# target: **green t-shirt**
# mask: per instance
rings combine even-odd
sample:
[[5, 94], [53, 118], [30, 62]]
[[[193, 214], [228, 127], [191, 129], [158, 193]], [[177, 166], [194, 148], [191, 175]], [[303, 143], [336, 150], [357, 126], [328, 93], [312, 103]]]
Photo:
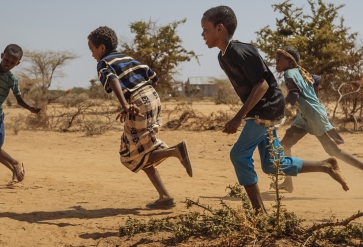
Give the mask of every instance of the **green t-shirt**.
[[19, 85], [18, 80], [12, 72], [8, 71], [9, 72], [1, 73], [0, 71], [0, 114], [4, 113], [3, 112], [3, 104], [8, 96], [10, 91], [10, 88], [13, 92], [14, 96], [22, 95], [21, 94], [21, 93]]

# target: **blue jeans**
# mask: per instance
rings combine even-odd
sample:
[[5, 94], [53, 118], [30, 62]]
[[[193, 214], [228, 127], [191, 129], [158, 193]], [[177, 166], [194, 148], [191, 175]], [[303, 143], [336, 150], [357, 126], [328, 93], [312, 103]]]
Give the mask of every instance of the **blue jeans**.
[[[262, 169], [264, 173], [271, 174], [275, 174], [275, 169], [273, 166], [273, 162], [270, 158], [270, 155], [269, 141], [267, 133], [268, 127], [256, 124], [253, 120], [247, 120], [247, 121], [237, 141], [231, 150], [230, 154], [230, 158], [234, 166], [239, 183], [242, 186], [254, 184], [258, 181], [258, 178], [253, 165], [254, 160], [252, 158], [254, 150], [258, 147], [260, 155]], [[292, 176], [296, 176], [302, 168], [303, 162], [302, 160], [294, 157], [283, 157], [283, 151], [281, 154], [281, 170], [287, 175]], [[276, 133], [276, 129], [274, 129], [273, 134], [276, 139], [273, 143], [274, 147], [281, 145]]]
[[0, 116], [0, 147], [1, 149], [4, 142], [5, 136], [4, 120], [4, 114], [3, 112]]

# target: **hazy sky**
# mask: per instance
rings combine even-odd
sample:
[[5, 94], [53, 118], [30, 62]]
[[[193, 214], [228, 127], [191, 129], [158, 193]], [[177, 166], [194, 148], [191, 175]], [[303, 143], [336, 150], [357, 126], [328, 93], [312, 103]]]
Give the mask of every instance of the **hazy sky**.
[[[50, 0], [0, 0], [0, 51], [4, 49], [7, 44], [15, 43], [28, 50], [51, 50], [55, 51], [70, 50], [76, 53], [82, 57], [70, 62], [63, 70], [66, 76], [53, 82], [52, 88], [66, 89], [76, 87], [89, 87], [89, 80], [96, 78], [96, 62], [91, 55], [87, 43], [87, 35], [99, 26], [108, 26], [116, 31], [117, 35], [132, 39], [129, 27], [130, 22], [154, 20], [161, 26], [187, 17], [187, 22], [179, 26], [178, 35], [183, 39], [183, 45], [187, 50], [191, 50], [200, 55], [200, 66], [195, 60], [183, 64], [180, 68], [180, 75], [178, 79], [186, 81], [188, 77], [199, 76], [208, 76], [223, 77], [224, 75], [217, 62], [218, 48], [208, 49], [201, 36], [202, 31], [200, 21], [203, 14], [207, 9], [220, 5], [230, 6], [235, 12], [238, 19], [238, 26], [233, 38], [245, 42], [257, 39], [255, 32], [268, 25], [275, 29], [275, 19], [282, 16], [274, 12], [271, 4], [284, 2], [280, 0], [209, 0], [205, 1], [199, 0], [155, 0], [149, 1], [141, 0], [137, 1], [113, 0], [102, 1], [86, 0], [64, 0], [60, 1]], [[331, 3], [338, 5], [345, 3], [347, 5], [339, 11], [339, 15], [345, 18], [345, 26], [351, 27], [350, 32], [359, 32], [359, 39], [362, 40], [363, 34], [363, 0], [324, 0], [325, 3]], [[305, 7], [309, 10], [308, 0], [291, 0], [296, 7]], [[21, 70], [21, 64], [12, 71], [15, 72]]]

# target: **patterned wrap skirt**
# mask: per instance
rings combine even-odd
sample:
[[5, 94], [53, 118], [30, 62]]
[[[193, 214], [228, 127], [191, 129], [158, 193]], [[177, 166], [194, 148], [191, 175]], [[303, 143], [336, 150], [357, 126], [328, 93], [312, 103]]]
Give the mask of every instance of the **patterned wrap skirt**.
[[148, 85], [133, 92], [130, 97], [130, 103], [133, 103], [140, 108], [140, 113], [145, 117], [136, 116], [128, 113], [124, 125], [124, 131], [121, 137], [120, 154], [120, 160], [122, 164], [132, 171], [136, 173], [140, 170], [160, 164], [163, 160], [153, 163], [147, 162], [151, 151], [161, 148], [167, 148], [168, 146], [162, 141], [156, 138], [158, 131], [162, 124], [161, 109], [161, 102], [159, 96], [152, 86]]

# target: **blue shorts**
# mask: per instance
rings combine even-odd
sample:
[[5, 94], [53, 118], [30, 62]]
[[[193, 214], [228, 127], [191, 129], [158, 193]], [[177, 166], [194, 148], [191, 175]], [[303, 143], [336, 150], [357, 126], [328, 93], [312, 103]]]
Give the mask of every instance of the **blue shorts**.
[[[271, 174], [275, 174], [275, 169], [273, 166], [273, 162], [271, 159], [269, 151], [270, 151], [268, 135], [267, 134], [268, 128], [257, 124], [252, 120], [248, 120], [245, 125], [237, 141], [234, 145], [230, 153], [230, 157], [235, 169], [239, 183], [244, 186], [254, 184], [258, 181], [257, 174], [254, 168], [253, 152], [258, 148], [260, 155], [262, 169], [264, 173]], [[281, 169], [285, 175], [296, 176], [301, 169], [303, 164], [303, 160], [293, 157], [286, 157], [281, 153], [282, 156], [281, 161]], [[280, 146], [280, 143], [276, 133], [276, 129], [274, 129], [273, 134], [275, 138], [273, 143], [274, 147]]]
[[4, 120], [4, 114], [3, 112], [0, 116], [0, 148], [1, 148], [3, 144], [5, 139], [5, 135]]

